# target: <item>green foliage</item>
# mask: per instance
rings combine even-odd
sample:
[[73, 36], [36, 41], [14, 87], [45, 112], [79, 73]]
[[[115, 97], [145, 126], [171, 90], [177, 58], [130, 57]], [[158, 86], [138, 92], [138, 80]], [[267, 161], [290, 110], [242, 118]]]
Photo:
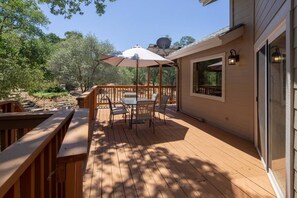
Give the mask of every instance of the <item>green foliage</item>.
[[49, 22], [45, 15], [42, 13], [35, 0], [28, 0], [24, 1], [20, 0], [0, 0], [0, 98], [5, 98], [13, 91], [18, 91], [24, 89], [30, 91], [40, 89], [44, 86], [44, 77], [50, 76], [46, 65], [48, 57], [52, 50], [52, 42], [58, 42], [58, 38], [54, 34], [44, 35], [41, 29], [42, 26], [46, 26]]
[[60, 97], [67, 96], [68, 94], [68, 92], [44, 92], [40, 91], [42, 92], [36, 92], [32, 94], [35, 97], [45, 99], [52, 99]]
[[24, 1], [20, 0], [0, 0], [0, 36], [4, 33], [8, 33], [12, 31], [16, 32], [18, 34], [23, 34], [31, 36], [42, 35], [42, 30], [39, 28], [42, 26], [46, 26], [49, 22], [45, 15], [42, 13], [35, 0], [28, 0]]
[[31, 46], [27, 46], [27, 41], [21, 38], [15, 33], [11, 32], [12, 33], [3, 33], [0, 38], [0, 98], [5, 98], [9, 95], [11, 91], [16, 91], [20, 89], [28, 89], [26, 90], [36, 89], [42, 85], [43, 74], [38, 65], [41, 60], [37, 58], [36, 60], [31, 59], [32, 57], [36, 58], [37, 56], [30, 52], [29, 47]]
[[163, 70], [162, 75], [163, 73], [162, 78], [162, 82], [163, 80], [162, 84], [165, 85], [175, 85], [176, 83], [176, 68], [174, 67], [164, 67]]
[[196, 41], [195, 40], [193, 37], [189, 36], [183, 36], [180, 40], [180, 41], [174, 43], [173, 46], [182, 47], [184, 47]]
[[69, 39], [70, 37], [83, 38], [83, 34], [79, 32], [75, 31], [68, 31], [64, 33], [64, 37], [65, 35], [66, 39]]
[[46, 91], [46, 92], [55, 93], [59, 93], [67, 91], [63, 88], [58, 86], [54, 86], [56, 87], [49, 87]]
[[[97, 14], [101, 15], [105, 13], [106, 4], [105, 1], [107, 0], [39, 0], [40, 3], [45, 3], [49, 5], [50, 5], [51, 13], [55, 15], [64, 15], [65, 18], [70, 18], [74, 15], [72, 14], [77, 14], [77, 13], [81, 15], [85, 13], [82, 11], [82, 7], [84, 6], [88, 6], [93, 3], [95, 6]], [[109, 2], [113, 2], [116, 0], [109, 0]]]
[[113, 51], [113, 46], [107, 41], [103, 42], [99, 42], [95, 36], [91, 35], [87, 35], [86, 37], [71, 36], [64, 41], [58, 44], [56, 51], [52, 55], [49, 61], [49, 64], [53, 73], [54, 73], [57, 78], [59, 83], [63, 83], [78, 84], [81, 90], [81, 91], [85, 91], [89, 88], [93, 86], [96, 82], [100, 81], [101, 77], [109, 79], [108, 77], [112, 77], [113, 74], [106, 76], [106, 72], [102, 77], [102, 70], [105, 70], [106, 65], [101, 63], [99, 59], [100, 54], [105, 54], [109, 53]]

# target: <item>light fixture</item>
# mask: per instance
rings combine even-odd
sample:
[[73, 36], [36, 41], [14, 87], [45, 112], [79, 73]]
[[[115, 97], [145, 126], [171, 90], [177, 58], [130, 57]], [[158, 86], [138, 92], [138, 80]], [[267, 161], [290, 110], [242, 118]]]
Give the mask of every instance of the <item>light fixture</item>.
[[281, 54], [278, 46], [273, 46], [272, 48], [271, 46], [271, 51], [274, 47], [275, 49], [275, 50], [271, 55], [271, 62], [274, 63], [280, 63], [283, 59], [282, 54]]
[[239, 56], [234, 49], [231, 49], [230, 52], [230, 56], [228, 57], [228, 61], [229, 65], [235, 65], [237, 61], [238, 63], [239, 61]]

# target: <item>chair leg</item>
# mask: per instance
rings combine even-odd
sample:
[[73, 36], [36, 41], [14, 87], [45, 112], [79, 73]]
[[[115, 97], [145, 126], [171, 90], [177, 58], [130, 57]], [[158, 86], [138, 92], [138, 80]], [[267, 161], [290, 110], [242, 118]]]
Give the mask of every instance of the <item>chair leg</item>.
[[166, 125], [166, 121], [165, 116], [166, 116], [164, 111], [164, 122]]
[[113, 128], [114, 120], [114, 115], [112, 115], [112, 123], [111, 128]]
[[155, 135], [155, 125], [154, 120], [150, 121], [152, 122], [153, 128], [153, 132]]
[[109, 119], [109, 124], [112, 129], [112, 114], [110, 114]]
[[136, 122], [136, 135], [138, 138], [138, 124]]
[[125, 117], [124, 116], [125, 119], [125, 124], [126, 122], [126, 114], [124, 115]]

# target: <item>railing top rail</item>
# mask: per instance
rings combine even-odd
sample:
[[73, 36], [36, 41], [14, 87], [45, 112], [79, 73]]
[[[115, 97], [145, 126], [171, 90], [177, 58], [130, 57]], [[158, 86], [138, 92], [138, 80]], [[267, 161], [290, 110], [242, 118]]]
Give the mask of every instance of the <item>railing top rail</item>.
[[0, 120], [7, 120], [16, 119], [14, 120], [21, 119], [26, 119], [28, 120], [36, 118], [48, 118], [54, 114], [54, 112], [45, 112], [47, 113], [41, 112], [9, 112], [7, 113], [1, 113], [0, 116]]
[[0, 100], [0, 105], [3, 105], [15, 102], [18, 102], [15, 100]]
[[88, 152], [88, 139], [89, 129], [88, 125], [89, 121], [88, 118], [89, 110], [84, 108], [83, 108], [76, 110], [73, 117], [68, 129], [68, 130], [65, 136], [57, 157], [58, 162], [60, 163], [72, 161], [84, 160], [87, 158]]
[[74, 110], [66, 110], [57, 112], [36, 127], [31, 131], [24, 136], [16, 143], [7, 148], [4, 152], [0, 153], [0, 197], [4, 196], [5, 194], [10, 188], [19, 178], [23, 173], [32, 163], [36, 158], [45, 148], [52, 139], [56, 134], [67, 122], [72, 117]]
[[92, 94], [92, 90], [93, 92], [97, 87], [97, 85], [94, 86], [90, 89], [87, 91], [83, 93], [79, 96], [76, 98], [83, 98], [87, 97], [91, 92]]
[[[97, 88], [134, 88], [137, 86], [135, 85], [98, 85]], [[138, 85], [138, 87], [141, 87], [146, 88], [148, 87], [153, 88], [157, 88], [160, 86], [156, 85]], [[160, 87], [167, 88], [172, 88], [177, 86], [174, 85], [163, 85]]]
[[0, 100], [0, 106], [5, 105], [12, 103], [13, 103], [18, 107], [21, 112], [24, 112], [25, 110], [21, 104], [20, 105], [19, 101], [15, 100]]
[[0, 130], [3, 129], [16, 129], [29, 128], [33, 128], [37, 126], [39, 124], [53, 115], [53, 111], [52, 113], [30, 112], [12, 112], [7, 113], [1, 113], [0, 116]]

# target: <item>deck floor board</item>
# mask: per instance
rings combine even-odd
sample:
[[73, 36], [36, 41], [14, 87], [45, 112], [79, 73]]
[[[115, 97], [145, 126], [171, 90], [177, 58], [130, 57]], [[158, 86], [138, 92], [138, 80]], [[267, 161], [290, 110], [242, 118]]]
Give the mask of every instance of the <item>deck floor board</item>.
[[275, 194], [255, 148], [252, 143], [205, 123], [201, 123], [194, 119], [169, 108], [166, 124], [161, 120], [155, 118], [155, 135], [146, 124], [138, 126], [138, 137], [134, 127], [131, 131], [120, 115], [115, 118], [114, 128], [108, 126], [109, 109], [99, 109], [97, 120], [92, 139], [88, 161], [84, 178], [84, 197], [203, 197], [275, 197]]

